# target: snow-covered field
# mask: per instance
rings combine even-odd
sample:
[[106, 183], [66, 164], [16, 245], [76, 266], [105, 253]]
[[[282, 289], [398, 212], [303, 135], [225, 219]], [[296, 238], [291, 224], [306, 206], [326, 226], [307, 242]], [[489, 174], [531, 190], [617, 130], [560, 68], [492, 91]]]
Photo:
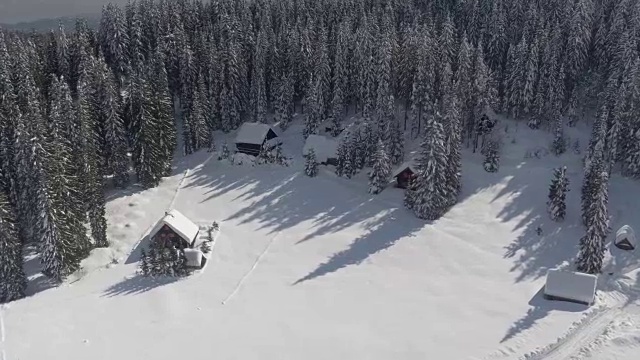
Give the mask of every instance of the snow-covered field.
[[[525, 158], [525, 151], [550, 142], [547, 133], [509, 124], [500, 171], [491, 175], [481, 168], [481, 155], [466, 153], [463, 171], [464, 188], [459, 204], [437, 222], [424, 223], [402, 207], [402, 191], [391, 187], [378, 196], [368, 195], [364, 173], [351, 180], [338, 178], [325, 167], [315, 179], [302, 174], [300, 127], [294, 125], [284, 136], [285, 149], [295, 157], [292, 167], [260, 166], [233, 166], [204, 151], [176, 161], [176, 172], [157, 188], [144, 191], [135, 189], [109, 194], [108, 215], [111, 249], [96, 250], [83, 264], [83, 270], [58, 289], [32, 282], [32, 296], [0, 308], [0, 359], [130, 360], [147, 359], [368, 359], [565, 359], [573, 358], [640, 359], [640, 291], [638, 250], [629, 254], [613, 248], [605, 274], [601, 276], [597, 302], [593, 307], [543, 300], [541, 293], [547, 269], [573, 261], [582, 229], [579, 222], [580, 156], [570, 152], [561, 157]], [[206, 271], [181, 280], [140, 278], [136, 273], [138, 250], [147, 242], [145, 235], [167, 209], [174, 207], [200, 225], [218, 221], [222, 228]], [[614, 230], [625, 223], [640, 229], [640, 183], [614, 176], [610, 187], [610, 211]], [[567, 165], [571, 183], [567, 220], [559, 225], [549, 221], [544, 208], [553, 166]], [[586, 146], [585, 129], [571, 129], [569, 134]]]

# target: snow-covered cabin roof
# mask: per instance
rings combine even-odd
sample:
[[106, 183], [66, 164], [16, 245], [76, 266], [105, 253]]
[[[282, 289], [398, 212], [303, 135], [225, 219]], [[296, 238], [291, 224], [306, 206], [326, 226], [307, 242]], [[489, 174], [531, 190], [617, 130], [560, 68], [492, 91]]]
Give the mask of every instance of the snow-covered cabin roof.
[[316, 156], [316, 160], [321, 163], [321, 162], [325, 162], [330, 158], [335, 158], [336, 156], [338, 144], [335, 139], [326, 137], [320, 135], [312, 134], [308, 136], [308, 137], [303, 148], [303, 155], [307, 155], [310, 149], [314, 150]]
[[238, 143], [254, 144], [261, 145], [265, 140], [269, 131], [273, 131], [273, 132], [277, 137], [278, 133], [270, 126], [266, 124], [262, 123], [251, 122], [247, 122], [242, 125], [238, 131], [235, 142]]
[[596, 290], [597, 279], [596, 275], [568, 271], [556, 269], [552, 269], [547, 272], [546, 283], [544, 293], [548, 298], [562, 300], [571, 301], [590, 305], [594, 302]]
[[175, 209], [168, 212], [156, 225], [151, 233], [151, 236], [155, 235], [164, 225], [166, 225], [178, 234], [182, 238], [188, 242], [191, 243], [199, 232], [199, 227], [189, 219], [181, 213]]
[[634, 230], [628, 225], [623, 225], [616, 233], [615, 245], [621, 248], [627, 249], [628, 250], [635, 249], [637, 241]]
[[410, 160], [403, 163], [398, 167], [393, 172], [391, 177], [393, 178], [397, 176], [401, 173], [406, 169], [409, 168], [413, 173], [417, 173], [418, 172], [415, 160]]

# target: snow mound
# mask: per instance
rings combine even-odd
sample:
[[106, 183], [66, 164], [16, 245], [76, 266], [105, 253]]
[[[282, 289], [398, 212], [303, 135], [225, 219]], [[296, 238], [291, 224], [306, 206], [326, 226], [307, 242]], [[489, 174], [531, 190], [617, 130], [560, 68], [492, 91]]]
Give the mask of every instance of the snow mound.
[[238, 153], [234, 154], [233, 159], [233, 164], [236, 165], [245, 165], [254, 166], [255, 164], [256, 158], [253, 156], [246, 154], [238, 152]]

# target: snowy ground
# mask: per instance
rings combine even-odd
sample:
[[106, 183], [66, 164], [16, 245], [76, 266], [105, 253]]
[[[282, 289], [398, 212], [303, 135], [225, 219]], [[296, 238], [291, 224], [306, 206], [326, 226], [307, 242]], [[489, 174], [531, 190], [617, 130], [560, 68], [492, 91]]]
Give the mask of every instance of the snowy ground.
[[[546, 269], [573, 261], [582, 229], [579, 223], [580, 156], [569, 153], [559, 158], [525, 159], [524, 152], [551, 141], [546, 133], [511, 124], [505, 134], [505, 149], [499, 173], [491, 174], [482, 171], [480, 154], [465, 153], [463, 193], [459, 204], [441, 219], [430, 224], [419, 220], [402, 208], [402, 191], [390, 187], [378, 196], [367, 195], [364, 173], [352, 180], [338, 178], [327, 169], [312, 179], [302, 174], [300, 127], [294, 125], [284, 136], [287, 151], [297, 157], [290, 168], [233, 166], [203, 152], [178, 160], [175, 174], [153, 190], [110, 193], [108, 206], [110, 249], [97, 250], [84, 263], [83, 270], [62, 287], [50, 288], [33, 281], [32, 296], [0, 309], [0, 359], [136, 360], [141, 359], [303, 359], [566, 359], [570, 358], [637, 359], [640, 353], [640, 277], [635, 276], [640, 265], [638, 254], [613, 250], [608, 262], [607, 274], [601, 277], [597, 304], [592, 307], [543, 300], [541, 294]], [[172, 206], [198, 223], [221, 222], [221, 231], [206, 271], [182, 280], [140, 278], [135, 274], [139, 248], [145, 245], [148, 229]], [[614, 230], [625, 223], [638, 228], [640, 183], [613, 176], [609, 205]], [[558, 225], [546, 219], [545, 204], [552, 166], [567, 165], [571, 183], [568, 220]], [[568, 129], [586, 147], [585, 129]], [[544, 235], [534, 233], [539, 224]]]

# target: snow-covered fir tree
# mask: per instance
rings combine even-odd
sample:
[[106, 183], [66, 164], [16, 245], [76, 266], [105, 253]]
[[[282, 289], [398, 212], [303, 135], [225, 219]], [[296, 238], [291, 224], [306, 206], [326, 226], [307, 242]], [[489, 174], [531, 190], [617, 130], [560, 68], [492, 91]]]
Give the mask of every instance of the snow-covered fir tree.
[[0, 191], [0, 303], [10, 302], [24, 297], [27, 283], [27, 279], [23, 270], [23, 244], [17, 231], [15, 214], [4, 193]]
[[374, 156], [372, 169], [369, 174], [369, 193], [374, 194], [380, 193], [388, 184], [391, 171], [391, 163], [389, 158], [383, 141], [380, 138], [377, 143], [377, 149]]
[[486, 172], [496, 172], [499, 170], [500, 162], [500, 142], [496, 139], [490, 139], [485, 142], [482, 152], [484, 156], [483, 166]]
[[589, 205], [586, 222], [586, 233], [580, 240], [580, 250], [577, 261], [577, 271], [594, 274], [599, 274], [602, 269], [603, 261], [606, 250], [605, 243], [606, 237], [609, 232], [608, 197], [608, 174], [604, 171], [599, 171], [595, 177], [593, 184], [593, 200]]
[[318, 164], [316, 156], [314, 149], [311, 148], [305, 156], [305, 174], [310, 177], [314, 177], [317, 175], [318, 171]]
[[144, 276], [148, 276], [151, 275], [150, 270], [149, 257], [146, 252], [145, 249], [142, 249], [141, 252], [139, 269], [140, 273]]
[[569, 190], [569, 181], [566, 172], [566, 165], [565, 167], [554, 168], [554, 176], [550, 185], [547, 206], [548, 213], [553, 221], [563, 221], [566, 215], [566, 194]]
[[404, 144], [405, 140], [404, 137], [404, 133], [401, 127], [400, 119], [394, 119], [391, 123], [389, 134], [389, 139], [388, 154], [392, 165], [396, 165], [400, 164], [404, 159]]
[[553, 141], [551, 145], [551, 152], [557, 156], [558, 156], [566, 152], [567, 148], [567, 140], [564, 134], [564, 125], [563, 120], [561, 115], [556, 112], [555, 116], [554, 131], [554, 137]]
[[322, 112], [322, 104], [320, 99], [321, 95], [322, 85], [320, 79], [315, 79], [310, 86], [310, 91], [306, 101], [307, 111], [307, 115], [305, 121], [305, 126], [303, 130], [303, 135], [305, 139], [312, 134], [317, 134], [321, 120]]
[[418, 160], [418, 171], [414, 186], [415, 186], [411, 207], [418, 218], [429, 220], [435, 220], [442, 216], [448, 208], [449, 204], [447, 189], [447, 156], [445, 144], [446, 140], [442, 123], [442, 117], [438, 114], [427, 119], [426, 129], [420, 152], [420, 156]]
[[91, 70], [91, 83], [92, 109], [97, 125], [101, 130], [102, 137], [101, 142], [101, 151], [105, 168], [106, 168], [106, 174], [112, 174], [114, 178], [114, 182], [117, 187], [123, 187], [127, 185], [129, 179], [128, 172], [127, 143], [124, 124], [119, 109], [119, 98], [114, 80], [104, 61], [99, 58], [94, 63]]

